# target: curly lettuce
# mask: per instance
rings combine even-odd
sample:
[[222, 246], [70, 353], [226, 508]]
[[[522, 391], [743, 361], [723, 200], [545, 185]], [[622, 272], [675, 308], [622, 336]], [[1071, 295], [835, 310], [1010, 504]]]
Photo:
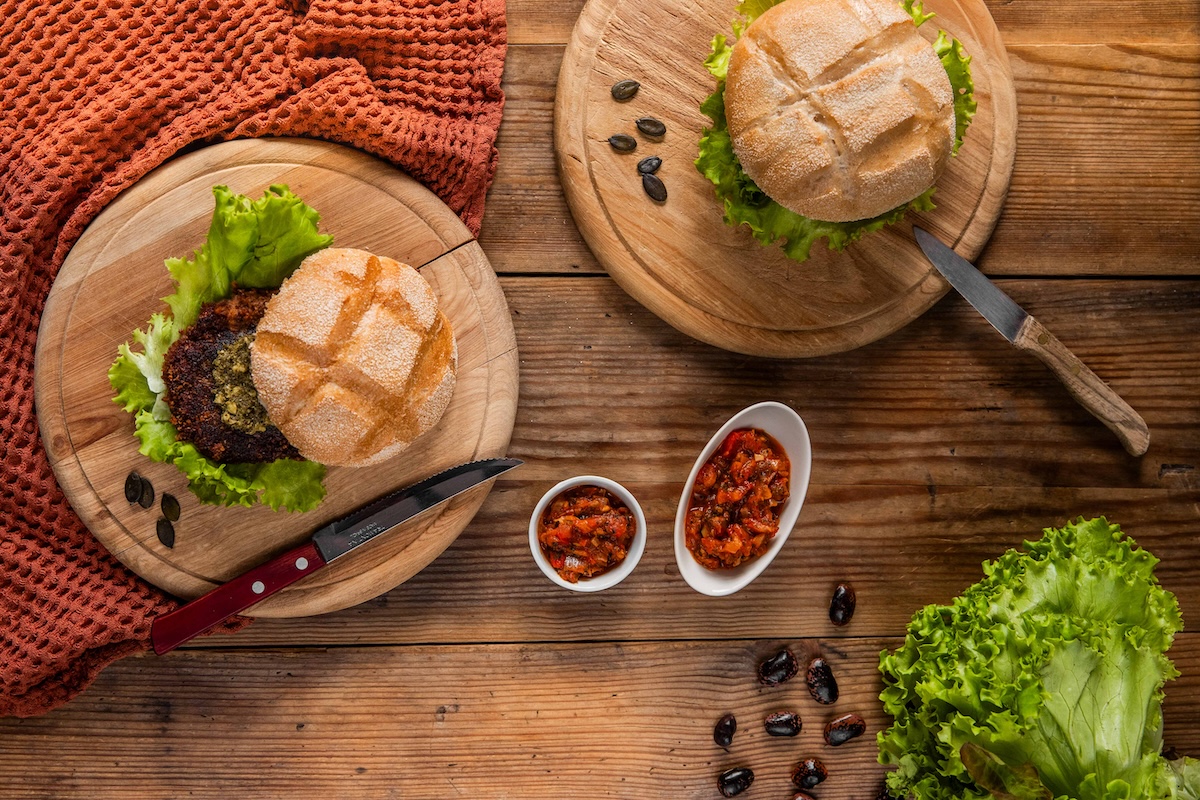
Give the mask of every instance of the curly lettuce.
[[1153, 576], [1157, 560], [1102, 517], [1043, 531], [1042, 538], [983, 566], [985, 577], [947, 606], [930, 605], [916, 614], [898, 651], [881, 653], [882, 701], [895, 723], [877, 736], [880, 763], [896, 766], [887, 781], [893, 796], [930, 800], [981, 798], [1028, 800], [1126, 800], [1141, 798], [1196, 800], [1200, 795], [1200, 762], [1188, 758], [1170, 762], [1161, 755], [1163, 683], [1178, 674], [1166, 653], [1182, 624], [1178, 602]]
[[164, 299], [172, 315], [153, 314], [146, 330], [134, 330], [131, 343], [118, 345], [118, 356], [107, 372], [117, 403], [134, 416], [134, 433], [140, 443], [139, 452], [157, 462], [171, 463], [187, 477], [189, 488], [203, 503], [247, 507], [262, 503], [275, 510], [306, 511], [314, 508], [323, 500], [325, 467], [315, 462], [285, 459], [267, 463], [220, 464], [202, 455], [193, 444], [180, 440], [165, 399], [166, 386], [162, 376], [164, 355], [183, 329], [195, 321], [203, 304], [227, 298], [236, 286], [252, 288], [278, 287], [306, 256], [331, 244], [333, 238], [316, 231], [320, 215], [284, 186], [274, 185], [256, 202], [223, 186], [214, 186], [215, 210], [205, 243], [188, 258], [169, 258], [165, 263], [175, 283], [175, 292]]
[[[734, 226], [747, 225], [755, 239], [764, 245], [780, 242], [786, 257], [799, 262], [807, 260], [814, 242], [824, 238], [830, 250], [840, 251], [864, 235], [900, 221], [908, 211], [928, 211], [934, 208], [932, 187], [908, 203], [872, 219], [838, 223], [814, 220], [790, 211], [768, 197], [743, 170], [733, 150], [725, 115], [724, 90], [732, 44], [726, 35], [716, 35], [704, 67], [717, 79], [716, 91], [701, 104], [701, 111], [714, 123], [703, 132], [695, 165], [699, 172], [714, 184], [716, 194], [723, 206], [725, 223]], [[959, 43], [941, 31], [933, 46], [945, 68], [953, 90], [956, 129], [955, 154], [977, 108], [969, 66], [971, 60]], [[733, 35], [738, 38], [759, 15], [783, 0], [744, 0], [737, 5], [738, 18], [732, 22]], [[901, 5], [918, 27], [935, 15], [925, 12], [918, 0], [903, 0]]]

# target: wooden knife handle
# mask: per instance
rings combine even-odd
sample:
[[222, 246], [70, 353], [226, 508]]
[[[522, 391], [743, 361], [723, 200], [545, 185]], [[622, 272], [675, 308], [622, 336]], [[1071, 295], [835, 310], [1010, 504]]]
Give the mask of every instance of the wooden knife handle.
[[1076, 401], [1101, 421], [1116, 434], [1128, 452], [1135, 456], [1142, 456], [1148, 449], [1150, 434], [1144, 419], [1038, 321], [1030, 315], [1023, 323], [1014, 342], [1015, 346], [1034, 355], [1053, 371]]
[[266, 598], [327, 564], [310, 540], [303, 545], [251, 570], [171, 612], [156, 618], [152, 623], [151, 642], [155, 652], [161, 655]]

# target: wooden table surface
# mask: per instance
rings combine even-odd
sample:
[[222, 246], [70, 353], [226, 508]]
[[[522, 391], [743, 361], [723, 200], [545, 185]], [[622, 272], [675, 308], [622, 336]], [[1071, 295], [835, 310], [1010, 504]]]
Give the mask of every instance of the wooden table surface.
[[[832, 771], [821, 800], [873, 798], [882, 774], [869, 737], [831, 752], [818, 742], [829, 712], [815, 705], [797, 680], [771, 691], [755, 683], [755, 664], [784, 644], [829, 658], [844, 690], [836, 711], [863, 713], [873, 734], [886, 724], [878, 704], [877, 654], [896, 643], [915, 609], [949, 599], [980, 577], [980, 562], [1073, 517], [1105, 514], [1160, 558], [1159, 578], [1179, 599], [1190, 632], [1200, 620], [1200, 0], [1136, 0], [1102, 9], [1092, 0], [989, 0], [1013, 64], [1019, 110], [1018, 151], [1008, 202], [980, 265], [1144, 415], [1154, 436], [1148, 455], [1135, 460], [1034, 360], [1015, 351], [955, 294], [891, 337], [849, 353], [803, 361], [769, 361], [730, 354], [690, 340], [640, 307], [607, 277], [578, 235], [557, 180], [550, 141], [556, 75], [581, 0], [508, 0], [509, 49], [499, 167], [481, 239], [507, 294], [520, 350], [520, 404], [510, 452], [528, 464], [498, 485], [471, 526], [438, 560], [408, 583], [363, 606], [319, 618], [259, 622], [236, 636], [209, 638], [161, 659], [147, 654], [116, 663], [73, 703], [41, 718], [0, 720], [0, 797], [117, 798], [713, 798], [719, 771], [743, 763], [757, 772], [750, 798], [790, 798], [789, 769], [801, 756], [821, 755]], [[807, 420], [814, 444], [813, 482], [797, 530], [778, 560], [749, 589], [723, 600], [699, 596], [677, 574], [669, 539], [675, 504], [695, 453], [728, 415], [767, 398], [789, 403]], [[598, 595], [571, 594], [546, 581], [529, 558], [526, 529], [530, 509], [552, 482], [579, 473], [604, 474], [632, 488], [646, 510], [651, 535], [642, 562], [625, 584]], [[1183, 675], [1165, 690], [1166, 741], [1183, 753], [1200, 757], [1200, 633], [1184, 632], [1169, 653]], [[860, 608], [850, 627], [836, 630], [826, 618], [831, 587], [844, 579], [856, 585]], [[798, 740], [768, 740], [758, 722], [766, 711], [799, 709], [806, 726]], [[725, 712], [737, 713], [743, 729], [729, 754], [712, 744], [712, 724]]]

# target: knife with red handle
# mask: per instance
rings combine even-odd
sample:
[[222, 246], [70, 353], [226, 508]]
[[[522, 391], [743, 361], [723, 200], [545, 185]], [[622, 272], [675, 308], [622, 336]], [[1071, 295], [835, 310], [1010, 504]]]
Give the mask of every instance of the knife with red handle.
[[151, 642], [155, 652], [161, 655], [325, 566], [329, 563], [406, 521], [476, 486], [492, 479], [524, 463], [516, 459], [491, 459], [459, 465], [373, 502], [353, 513], [318, 529], [307, 542], [251, 570], [171, 612], [156, 618], [152, 623]]

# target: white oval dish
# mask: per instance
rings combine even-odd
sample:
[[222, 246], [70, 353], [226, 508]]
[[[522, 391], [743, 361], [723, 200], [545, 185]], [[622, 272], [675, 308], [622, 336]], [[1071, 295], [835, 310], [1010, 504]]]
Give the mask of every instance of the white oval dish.
[[[563, 480], [545, 493], [534, 509], [529, 522], [529, 542], [533, 558], [541, 570], [551, 581], [564, 588], [579, 592], [596, 592], [615, 586], [627, 577], [637, 565], [644, 551], [647, 537], [644, 513], [636, 499], [628, 490], [614, 481], [598, 476], [584, 475]], [[537, 537], [540, 519], [545, 509], [553, 499], [566, 490], [583, 485], [597, 486], [607, 490], [624, 502], [633, 514], [635, 522], [634, 537], [626, 557], [622, 563], [595, 577], [572, 583], [562, 578], [545, 557]]]
[[[674, 534], [674, 551], [681, 576], [696, 591], [709, 596], [726, 596], [741, 590], [766, 569], [786, 542], [796, 522], [806, 495], [811, 473], [811, 444], [806, 426], [798, 414], [789, 406], [776, 402], [763, 402], [751, 406], [734, 415], [713, 436], [699, 454], [684, 486], [675, 519]], [[731, 569], [709, 570], [698, 562], [686, 547], [684, 526], [693, 486], [699, 471], [730, 432], [746, 428], [756, 428], [764, 431], [777, 441], [789, 458], [791, 466], [788, 498], [781, 507], [779, 530], [764, 553], [758, 557]]]

